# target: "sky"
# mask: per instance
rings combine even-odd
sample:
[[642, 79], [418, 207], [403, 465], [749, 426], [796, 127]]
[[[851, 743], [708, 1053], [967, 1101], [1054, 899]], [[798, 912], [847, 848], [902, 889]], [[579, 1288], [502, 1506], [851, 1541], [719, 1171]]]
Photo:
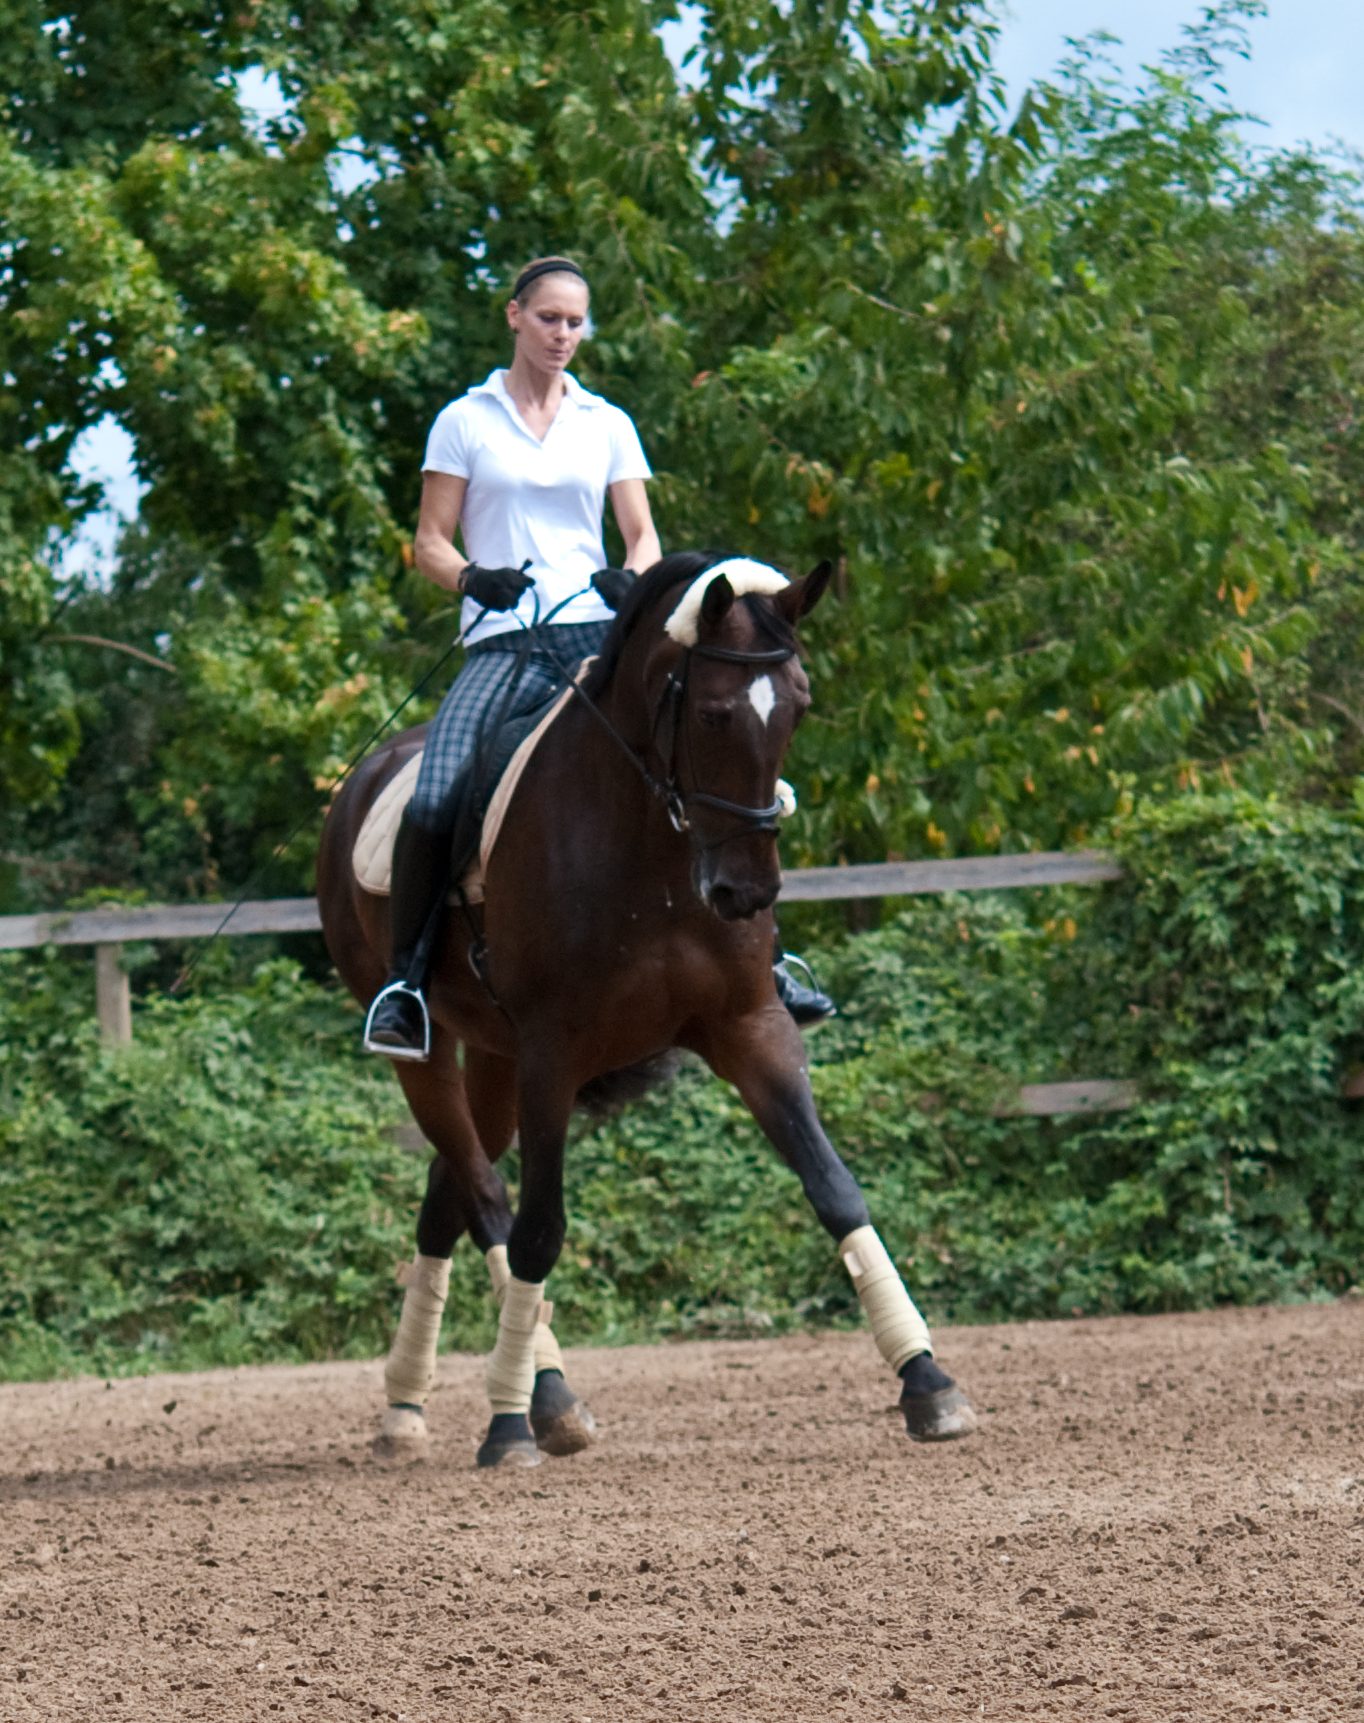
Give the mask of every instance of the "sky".
[[[1225, 78], [1229, 101], [1264, 123], [1247, 126], [1248, 135], [1272, 147], [1288, 147], [1305, 141], [1324, 147], [1338, 141], [1364, 150], [1364, 0], [1269, 0], [1268, 15], [1250, 24], [1250, 60], [1234, 62]], [[995, 58], [1014, 102], [1030, 84], [1051, 74], [1067, 53], [1066, 40], [1103, 30], [1121, 39], [1108, 50], [1124, 72], [1134, 74], [1180, 40], [1181, 27], [1201, 16], [1201, 0], [1017, 0], [1000, 0], [1001, 30]], [[66, 560], [69, 568], [107, 565], [120, 520], [135, 514], [139, 495], [130, 438], [110, 419], [78, 438], [71, 460], [79, 473], [105, 484], [105, 507], [82, 528]], [[277, 106], [266, 81], [247, 77], [242, 96], [267, 111]], [[670, 53], [679, 53], [693, 36], [682, 23], [664, 33]]]
[[[1304, 141], [1326, 143], [1335, 136], [1364, 149], [1364, 0], [1270, 0], [1268, 15], [1249, 25], [1251, 60], [1234, 64], [1225, 80], [1231, 101], [1267, 122], [1251, 132], [1273, 146], [1289, 146]], [[1002, 0], [1003, 26], [995, 58], [1014, 95], [1053, 69], [1065, 51], [1063, 41], [1102, 29], [1122, 38], [1123, 47], [1115, 53], [1122, 67], [1132, 69], [1156, 59], [1163, 49], [1177, 44], [1182, 26], [1197, 19], [1203, 7], [1195, 0], [1033, 0]]]

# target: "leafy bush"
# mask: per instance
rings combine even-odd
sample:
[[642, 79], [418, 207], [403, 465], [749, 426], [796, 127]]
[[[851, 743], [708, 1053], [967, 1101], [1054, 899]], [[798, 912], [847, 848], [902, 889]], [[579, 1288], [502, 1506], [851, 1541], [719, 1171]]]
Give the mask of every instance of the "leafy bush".
[[[1329, 1296], [1349, 1289], [1364, 1242], [1364, 1128], [1356, 1105], [1340, 1100], [1341, 1077], [1364, 1055], [1364, 819], [1224, 795], [1152, 809], [1116, 835], [1128, 877], [1113, 887], [917, 901], [879, 930], [832, 944], [819, 958], [843, 1014], [810, 1042], [821, 1113], [931, 1320], [1001, 1319]], [[145, 1000], [130, 1051], [101, 1050], [66, 956], [5, 960], [0, 1007], [0, 1373], [8, 1377], [380, 1353], [397, 1312], [391, 1267], [410, 1252], [423, 1165], [397, 1149], [390, 1127], [404, 1115], [391, 1073], [356, 1054], [356, 1008], [277, 959], [231, 996]], [[552, 1286], [568, 1341], [768, 1330], [856, 1319], [855, 1301], [830, 1243], [733, 1093], [695, 1068], [614, 1121], [577, 1125], [569, 1156], [569, 1240]], [[1136, 1077], [1143, 1101], [1127, 1113], [1050, 1120], [995, 1115], [1020, 1082], [1080, 1076]], [[466, 1245], [456, 1252], [446, 1343], [480, 1348], [492, 1338], [484, 1265]]]
[[228, 998], [148, 999], [139, 1007], [136, 1044], [119, 1053], [100, 1048], [89, 1014], [88, 960], [77, 980], [70, 959], [54, 955], [37, 962], [8, 959], [0, 1024], [0, 1129], [5, 1147], [0, 1166], [0, 1324], [4, 1374], [21, 1376], [87, 1369], [104, 1371], [370, 1353], [384, 1344], [379, 1286], [388, 1281], [410, 1229], [415, 1168], [382, 1128], [401, 1116], [401, 1099], [386, 1076], [347, 1058], [341, 1003], [279, 962], [262, 967], [250, 989]]

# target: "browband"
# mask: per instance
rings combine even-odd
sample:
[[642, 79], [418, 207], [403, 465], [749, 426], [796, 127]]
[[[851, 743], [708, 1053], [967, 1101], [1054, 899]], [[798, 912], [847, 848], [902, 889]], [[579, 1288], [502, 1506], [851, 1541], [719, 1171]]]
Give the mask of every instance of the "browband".
[[586, 282], [586, 278], [580, 267], [565, 259], [549, 259], [526, 268], [517, 279], [513, 289], [512, 298], [518, 300], [528, 286], [541, 277], [554, 272], [567, 272]]

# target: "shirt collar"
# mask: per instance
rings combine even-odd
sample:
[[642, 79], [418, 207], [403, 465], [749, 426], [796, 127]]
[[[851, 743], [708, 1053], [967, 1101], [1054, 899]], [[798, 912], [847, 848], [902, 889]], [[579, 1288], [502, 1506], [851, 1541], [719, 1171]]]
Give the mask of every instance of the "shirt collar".
[[[514, 411], [514, 404], [506, 388], [507, 371], [502, 367], [492, 371], [483, 383], [475, 386], [468, 392], [472, 395], [491, 395]], [[570, 373], [564, 373], [566, 400], [578, 408], [589, 410], [604, 405], [603, 398], [587, 390]]]

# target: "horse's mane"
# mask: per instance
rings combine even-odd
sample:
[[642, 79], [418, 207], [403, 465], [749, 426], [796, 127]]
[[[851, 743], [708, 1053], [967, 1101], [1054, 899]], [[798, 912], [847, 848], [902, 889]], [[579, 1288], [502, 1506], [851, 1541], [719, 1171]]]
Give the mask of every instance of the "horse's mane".
[[[677, 551], [662, 558], [642, 575], [628, 593], [583, 684], [583, 693], [590, 699], [599, 698], [609, 686], [626, 645], [641, 618], [668, 590], [690, 584], [700, 575], [735, 553], [724, 551]], [[797, 646], [795, 632], [769, 603], [748, 597], [743, 600], [767, 636], [780, 645]]]

